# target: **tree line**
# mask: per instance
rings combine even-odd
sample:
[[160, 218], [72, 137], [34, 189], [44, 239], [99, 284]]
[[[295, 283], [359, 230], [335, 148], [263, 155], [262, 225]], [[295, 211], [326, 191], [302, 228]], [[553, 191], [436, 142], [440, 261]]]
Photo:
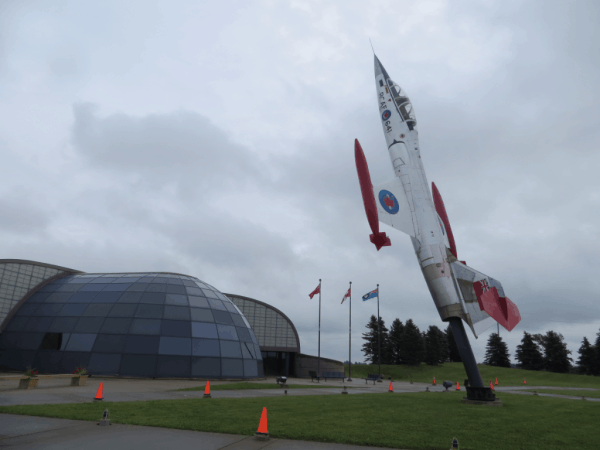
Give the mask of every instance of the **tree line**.
[[[381, 363], [390, 365], [418, 365], [423, 362], [429, 365], [436, 365], [446, 362], [462, 362], [450, 325], [443, 331], [436, 326], [429, 326], [428, 330], [421, 332], [410, 318], [404, 324], [396, 317], [388, 330], [381, 316], [378, 321], [374, 314], [366, 326], [368, 331], [363, 334], [364, 343], [362, 349], [367, 363], [379, 364], [379, 338], [381, 342]], [[561, 373], [570, 372], [600, 376], [600, 332], [597, 333], [595, 345], [591, 345], [587, 338], [583, 337], [576, 368], [572, 364], [573, 360], [562, 335], [553, 331], [549, 331], [545, 334], [530, 334], [525, 331], [521, 344], [517, 346], [515, 357], [520, 368], [530, 370], [542, 370]], [[497, 333], [492, 333], [488, 339], [484, 363], [492, 366], [511, 367], [507, 345]]]

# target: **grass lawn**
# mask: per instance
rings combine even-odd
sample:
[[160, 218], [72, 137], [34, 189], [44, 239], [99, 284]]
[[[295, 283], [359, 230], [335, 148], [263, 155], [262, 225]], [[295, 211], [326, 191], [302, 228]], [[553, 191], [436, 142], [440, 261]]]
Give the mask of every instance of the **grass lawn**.
[[105, 408], [109, 409], [111, 421], [115, 423], [250, 435], [257, 430], [263, 406], [268, 410], [268, 429], [272, 437], [420, 450], [448, 450], [453, 437], [458, 438], [461, 449], [510, 450], [598, 449], [600, 409], [596, 403], [556, 398], [500, 394], [504, 407], [490, 407], [461, 404], [462, 392], [438, 393], [421, 392], [401, 394], [372, 394], [325, 396], [294, 396], [266, 398], [166, 400], [160, 401], [6, 406], [0, 408], [0, 413], [21, 414], [81, 420], [98, 421]]
[[[594, 390], [596, 391], [580, 390], [565, 390], [543, 389], [536, 389], [535, 391], [539, 393], [543, 393], [561, 395], [567, 395], [572, 396], [579, 397], [583, 396], [587, 398], [600, 398], [600, 391]], [[526, 390], [532, 392], [535, 390]]]
[[[527, 385], [540, 386], [552, 386], [600, 388], [600, 377], [594, 376], [571, 374], [563, 374], [548, 372], [496, 367], [484, 365], [477, 365], [486, 386], [497, 377], [500, 386], [523, 386], [523, 378], [527, 380]], [[400, 365], [381, 365], [381, 372], [385, 382], [389, 376], [394, 380], [410, 381], [430, 383], [435, 375], [437, 384], [439, 384], [446, 380], [458, 382], [462, 385], [467, 377], [462, 363], [447, 363], [437, 366], [429, 366], [424, 363], [417, 367]], [[352, 365], [352, 376], [358, 378], [367, 377], [367, 373], [378, 373], [378, 365]], [[345, 365], [346, 375], [348, 375], [348, 365]]]
[[[277, 384], [269, 383], [270, 384], [263, 383], [241, 382], [233, 382], [226, 384], [211, 384], [210, 387], [211, 391], [216, 390], [234, 390], [257, 389], [282, 389]], [[315, 384], [313, 385], [300, 385], [288, 384], [287, 389], [295, 389], [330, 388], [342, 389], [342, 386], [326, 386]], [[190, 388], [179, 389], [175, 391], [204, 391], [206, 383], [204, 385], [196, 387]], [[348, 386], [348, 388], [352, 388], [356, 386]]]

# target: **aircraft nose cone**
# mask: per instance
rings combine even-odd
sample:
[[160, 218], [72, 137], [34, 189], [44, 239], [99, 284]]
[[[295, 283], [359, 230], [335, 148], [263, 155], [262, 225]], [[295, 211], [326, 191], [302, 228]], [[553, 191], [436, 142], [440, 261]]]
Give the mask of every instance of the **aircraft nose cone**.
[[382, 72], [381, 67], [382, 67], [376, 55], [374, 55], [374, 65], [375, 77], [379, 76]]

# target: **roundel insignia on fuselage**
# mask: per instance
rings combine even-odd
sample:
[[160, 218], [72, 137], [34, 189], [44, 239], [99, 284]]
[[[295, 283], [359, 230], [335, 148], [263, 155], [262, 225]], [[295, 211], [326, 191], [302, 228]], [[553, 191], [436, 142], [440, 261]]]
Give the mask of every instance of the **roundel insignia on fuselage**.
[[385, 121], [389, 119], [391, 115], [391, 111], [389, 110], [385, 110], [382, 114], [382, 120]]
[[397, 199], [394, 194], [389, 191], [385, 190], [381, 190], [379, 193], [379, 201], [382, 207], [386, 212], [390, 214], [394, 214], [398, 213], [399, 209], [399, 204]]

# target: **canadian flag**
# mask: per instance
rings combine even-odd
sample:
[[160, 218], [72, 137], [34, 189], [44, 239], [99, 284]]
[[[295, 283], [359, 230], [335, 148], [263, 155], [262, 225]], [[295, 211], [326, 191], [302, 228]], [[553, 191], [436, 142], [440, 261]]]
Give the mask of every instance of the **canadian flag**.
[[351, 294], [351, 288], [349, 288], [349, 289], [343, 298], [342, 302], [340, 303], [343, 304], [343, 302], [344, 302], [346, 298], [350, 298]]
[[312, 299], [314, 295], [319, 294], [320, 292], [320, 285], [310, 294], [309, 295], [310, 299]]

